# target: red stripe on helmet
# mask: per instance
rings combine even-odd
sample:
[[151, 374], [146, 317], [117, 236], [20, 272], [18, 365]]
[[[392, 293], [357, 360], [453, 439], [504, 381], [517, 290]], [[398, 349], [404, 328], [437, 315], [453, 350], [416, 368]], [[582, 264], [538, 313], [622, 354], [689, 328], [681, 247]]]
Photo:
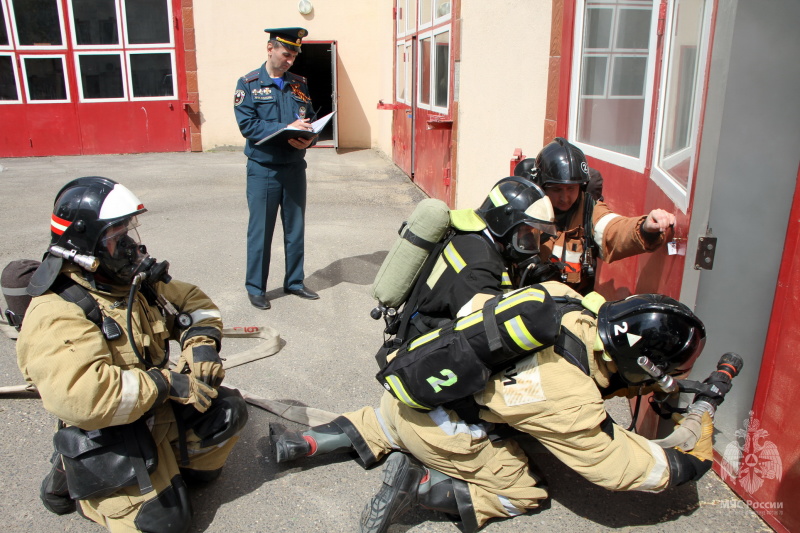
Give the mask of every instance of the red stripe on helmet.
[[58, 235], [62, 235], [66, 229], [70, 226], [72, 222], [61, 218], [53, 214], [51, 217], [51, 231]]

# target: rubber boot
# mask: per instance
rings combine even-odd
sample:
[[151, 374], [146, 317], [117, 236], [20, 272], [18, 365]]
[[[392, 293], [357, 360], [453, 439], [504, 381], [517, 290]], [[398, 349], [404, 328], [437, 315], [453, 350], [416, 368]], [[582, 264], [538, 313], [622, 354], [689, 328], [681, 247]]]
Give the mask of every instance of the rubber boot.
[[40, 497], [46, 509], [56, 514], [61, 515], [72, 513], [76, 510], [76, 502], [69, 495], [66, 476], [62, 461], [61, 455], [56, 453], [51, 460], [52, 464], [51, 470], [47, 475], [42, 482], [40, 490]]
[[333, 423], [329, 423], [311, 428], [301, 433], [293, 431], [288, 431], [278, 434], [273, 425], [270, 425], [270, 437], [275, 455], [276, 462], [281, 463], [295, 460], [300, 458], [335, 452], [344, 452], [353, 450], [353, 444], [350, 438], [344, 433], [340, 427]]
[[463, 533], [474, 533], [479, 529], [467, 482], [450, 477], [434, 469], [427, 469], [427, 474], [420, 484], [418, 495], [419, 503], [424, 508], [445, 513], [452, 516], [461, 523]]
[[389, 455], [385, 463], [383, 474], [383, 484], [378, 492], [367, 505], [362, 513], [360, 521], [360, 533], [385, 533], [391, 525], [403, 514], [415, 506], [417, 502], [420, 483], [427, 474], [425, 467], [414, 457], [404, 453], [396, 452]]

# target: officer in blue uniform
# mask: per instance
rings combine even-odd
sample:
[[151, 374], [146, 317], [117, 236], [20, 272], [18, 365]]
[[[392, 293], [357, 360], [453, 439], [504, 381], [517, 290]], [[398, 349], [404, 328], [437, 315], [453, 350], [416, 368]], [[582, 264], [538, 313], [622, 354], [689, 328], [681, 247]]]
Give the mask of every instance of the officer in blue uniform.
[[318, 295], [304, 286], [304, 217], [306, 202], [306, 149], [314, 143], [314, 139], [292, 138], [287, 141], [256, 143], [266, 137], [288, 126], [311, 131], [312, 105], [305, 78], [288, 72], [301, 48], [302, 38], [308, 34], [304, 28], [265, 29], [271, 35], [267, 44], [268, 60], [259, 68], [238, 79], [234, 102], [234, 111], [241, 133], [247, 139], [244, 152], [247, 157], [247, 197], [249, 212], [247, 247], [246, 289], [251, 304], [260, 309], [270, 309], [270, 304], [265, 294], [270, 262], [270, 250], [277, 215], [279, 208], [284, 232], [285, 262], [284, 292], [308, 299], [319, 299]]

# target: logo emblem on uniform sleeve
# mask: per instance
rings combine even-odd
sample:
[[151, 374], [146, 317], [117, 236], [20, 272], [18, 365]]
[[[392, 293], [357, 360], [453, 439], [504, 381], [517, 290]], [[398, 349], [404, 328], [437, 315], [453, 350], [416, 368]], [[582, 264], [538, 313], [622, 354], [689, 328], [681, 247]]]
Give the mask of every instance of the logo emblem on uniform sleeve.
[[245, 95], [245, 91], [241, 89], [237, 89], [235, 92], [234, 103], [234, 107], [238, 106], [243, 102]]

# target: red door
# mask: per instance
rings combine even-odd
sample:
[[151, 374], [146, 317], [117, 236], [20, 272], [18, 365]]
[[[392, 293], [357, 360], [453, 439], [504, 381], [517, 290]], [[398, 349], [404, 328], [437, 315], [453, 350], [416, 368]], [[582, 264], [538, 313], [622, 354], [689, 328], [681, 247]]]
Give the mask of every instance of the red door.
[[453, 195], [452, 164], [453, 71], [454, 67], [453, 40], [451, 28], [452, 12], [451, 3], [441, 0], [397, 0], [396, 7], [397, 14], [395, 75], [395, 97], [392, 138], [394, 162], [416, 182], [430, 196], [451, 203]]
[[0, 120], [4, 125], [0, 134], [0, 157], [52, 155], [184, 151], [190, 148], [188, 117], [181, 103], [186, 97], [185, 71], [176, 67], [183, 64], [180, 0], [1, 0], [2, 16], [0, 35]]

